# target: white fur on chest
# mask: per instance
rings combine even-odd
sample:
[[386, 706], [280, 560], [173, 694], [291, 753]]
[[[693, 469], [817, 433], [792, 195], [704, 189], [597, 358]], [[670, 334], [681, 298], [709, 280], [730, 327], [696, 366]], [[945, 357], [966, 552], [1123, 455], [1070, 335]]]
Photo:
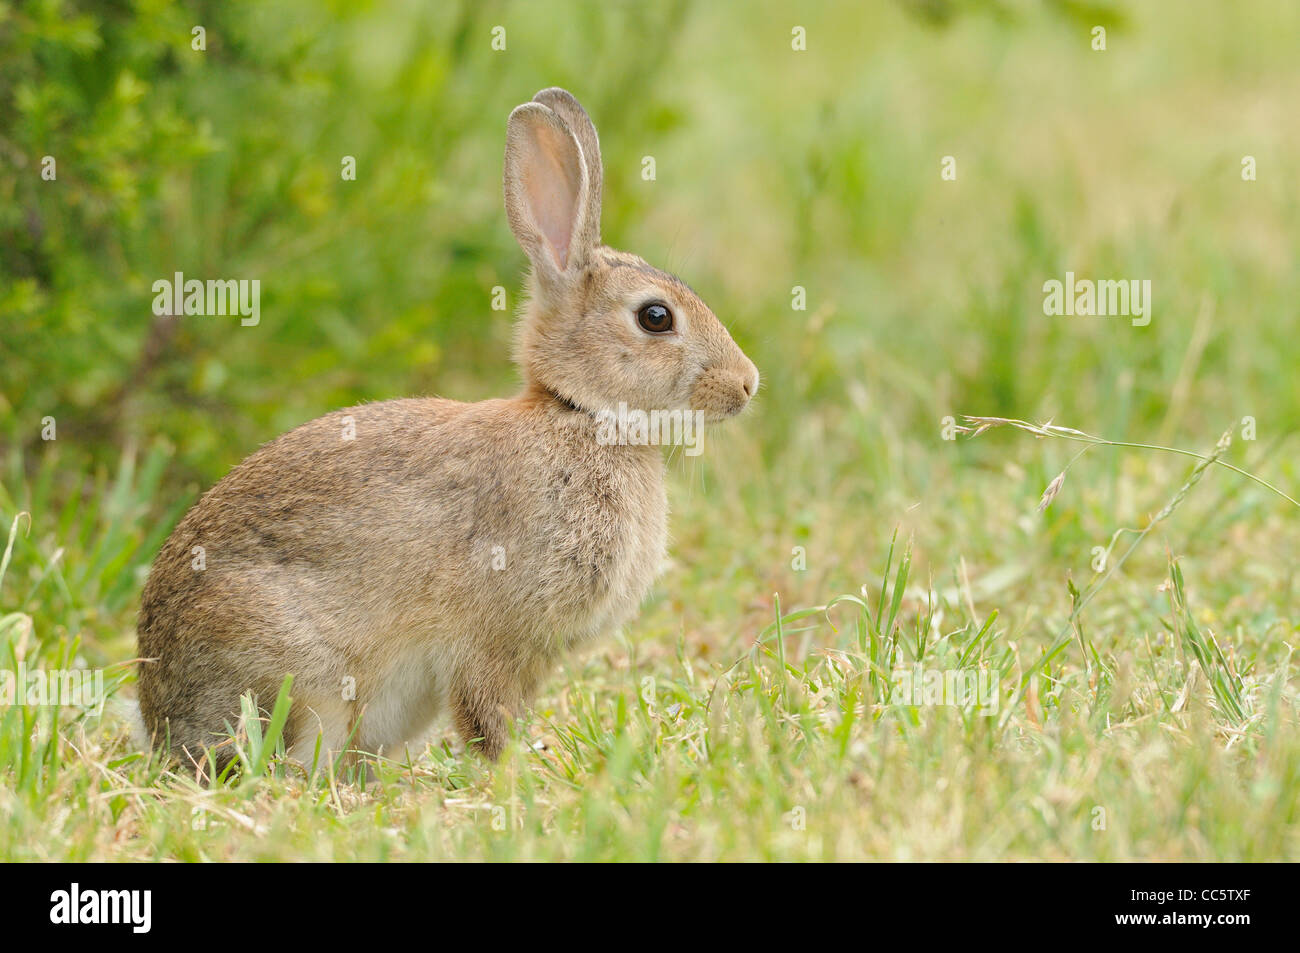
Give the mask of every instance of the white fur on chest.
[[568, 617], [553, 619], [572, 643], [600, 635], [626, 622], [635, 612], [657, 576], [665, 558], [667, 539], [667, 503], [662, 478], [662, 464], [657, 453], [638, 467], [618, 473], [619, 480], [605, 485], [584, 481], [575, 486], [573, 495], [563, 503], [570, 517], [557, 527], [545, 569], [556, 581], [557, 609]]

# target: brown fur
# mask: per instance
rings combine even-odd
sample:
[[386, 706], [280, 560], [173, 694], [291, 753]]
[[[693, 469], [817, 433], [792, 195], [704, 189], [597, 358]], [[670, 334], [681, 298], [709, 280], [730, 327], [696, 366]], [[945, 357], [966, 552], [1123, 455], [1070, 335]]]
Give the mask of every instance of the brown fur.
[[[661, 450], [652, 446], [601, 445], [592, 412], [624, 402], [631, 408], [702, 410], [712, 420], [742, 411], [758, 385], [758, 373], [705, 305], [679, 280], [599, 243], [601, 168], [597, 134], [576, 99], [552, 88], [510, 114], [504, 192], [510, 225], [531, 260], [530, 301], [521, 318], [516, 356], [526, 383], [518, 397], [468, 404], [438, 399], [400, 399], [350, 408], [310, 421], [259, 449], [204, 495], [182, 520], [159, 553], [142, 597], [139, 636], [141, 714], [156, 743], [169, 736], [173, 752], [195, 757], [238, 718], [240, 694], [251, 690], [264, 710], [271, 705], [285, 673], [294, 674], [293, 713], [285, 733], [292, 755], [307, 761], [321, 731], [325, 751], [340, 753], [355, 728], [354, 746], [369, 752], [390, 748], [420, 735], [440, 712], [448, 709], [459, 732], [491, 759], [501, 752], [511, 726], [561, 652], [630, 619], [654, 578], [665, 552], [667, 507]], [[648, 335], [636, 325], [636, 309], [651, 298], [669, 305], [678, 325], [672, 335]], [[192, 569], [193, 549], [204, 549], [206, 568]], [[352, 418], [356, 439], [343, 440], [347, 416]]]

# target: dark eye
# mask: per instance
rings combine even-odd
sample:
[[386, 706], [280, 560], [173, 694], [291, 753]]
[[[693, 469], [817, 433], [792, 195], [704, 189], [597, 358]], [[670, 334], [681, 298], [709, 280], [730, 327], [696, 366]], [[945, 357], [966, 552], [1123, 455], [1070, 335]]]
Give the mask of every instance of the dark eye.
[[650, 303], [641, 307], [637, 314], [637, 319], [641, 328], [650, 334], [663, 334], [673, 330], [673, 315], [667, 307], [659, 303]]

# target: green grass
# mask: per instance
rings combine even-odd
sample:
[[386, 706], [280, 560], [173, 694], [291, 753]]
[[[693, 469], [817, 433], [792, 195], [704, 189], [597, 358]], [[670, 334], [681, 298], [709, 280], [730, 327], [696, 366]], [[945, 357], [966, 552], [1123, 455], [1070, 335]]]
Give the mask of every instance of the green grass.
[[[451, 738], [378, 765], [363, 786], [329, 763], [308, 771], [275, 757], [282, 704], [266, 730], [237, 731], [239, 778], [209, 789], [148, 762], [131, 744], [126, 720], [109, 705], [106, 716], [11, 706], [0, 715], [0, 852], [6, 859], [274, 859], [480, 858], [485, 859], [1005, 859], [1276, 859], [1296, 856], [1300, 768], [1292, 620], [1274, 615], [1268, 599], [1239, 596], [1214, 612], [1190, 588], [1180, 561], [1160, 572], [1113, 579], [1089, 610], [1071, 618], [1061, 575], [1041, 567], [987, 596], [969, 565], [942, 571], [903, 540], [871, 539], [879, 566], [858, 589], [797, 609], [775, 593], [806, 590], [793, 574], [769, 568], [773, 591], [733, 587], [758, 561], [727, 546], [726, 518], [705, 495], [682, 484], [680, 522], [709, 524], [704, 557], [672, 569], [634, 631], [559, 672], [521, 728], [519, 741], [494, 770], [463, 754]], [[146, 559], [121, 519], [149, 502], [149, 469], [124, 463], [110, 493], [91, 492], [63, 515], [87, 549], [55, 558], [55, 538], [13, 528], [4, 592], [18, 579], [39, 580], [0, 625], [11, 653], [54, 669], [76, 655], [129, 657], [129, 607], [115, 602], [116, 553]], [[999, 691], [997, 712], [892, 703], [891, 674], [919, 658], [928, 669], [977, 669], [992, 672]], [[993, 513], [1030, 512], [1036, 496], [989, 500]], [[779, 564], [783, 554], [753, 526], [749, 538]], [[68, 567], [84, 559], [103, 568], [74, 577]], [[23, 638], [30, 621], [55, 638]], [[1068, 633], [1054, 648], [1045, 621]], [[1045, 611], [1035, 613], [1027, 593], [1040, 592]], [[1051, 508], [1070, 505], [1066, 489]]]
[[[1300, 348], [1294, 339], [1300, 236], [1298, 13], [1270, 4], [883, 3], [789, 14], [781, 5], [590, 5], [579, 22], [553, 3], [341, 7], [307, 36], [302, 3], [286, 2], [161, 8], [156, 17], [97, 19], [98, 47], [75, 16], [37, 29], [0, 4], [20, 41], [0, 50], [0, 78], [31, 77], [36, 96], [0, 94], [0, 153], [60, 151], [60, 189], [41, 190], [0, 162], [0, 430], [6, 442], [0, 465], [0, 669], [105, 667], [112, 697], [103, 712], [0, 705], [0, 859], [527, 859], [1300, 860], [1300, 539], [1300, 479]], [[553, 82], [573, 88], [596, 118], [607, 163], [605, 238], [679, 271], [713, 306], [765, 376], [752, 412], [709, 434], [702, 458], [671, 460], [672, 559], [636, 620], [552, 675], [497, 767], [467, 756], [450, 733], [354, 782], [343, 764], [286, 765], [275, 724], [231, 726], [237, 769], [212, 788], [166, 770], [134, 748], [120, 703], [132, 697], [137, 597], [152, 557], [194, 496], [260, 443], [300, 421], [353, 401], [428, 392], [474, 400], [511, 390], [508, 315], [488, 310], [492, 285], [516, 295], [521, 262], [499, 209], [500, 141], [508, 107]], [[264, 278], [263, 324], [256, 330], [188, 323], [160, 336], [148, 313], [148, 281], [176, 270]], [[1065, 274], [1153, 279], [1153, 322], [1043, 316], [1041, 283]], [[918, 661], [925, 671], [984, 671], [997, 687], [997, 711], [898, 703], [891, 680]], [[945, 419], [967, 414], [1048, 421], [1107, 438], [1106, 445], [1037, 438], [1009, 427], [947, 441]], [[213, 57], [177, 60], [156, 50], [195, 22], [210, 23]], [[363, 174], [346, 188], [333, 182], [340, 153], [357, 154]], [[512, 52], [494, 57], [482, 38], [506, 23]], [[1095, 18], [1109, 25], [1106, 54], [1087, 48]], [[792, 23], [808, 27], [807, 52], [789, 50]], [[940, 158], [958, 156], [958, 181], [940, 181]], [[1258, 181], [1240, 180], [1244, 154], [1259, 158]], [[39, 439], [44, 416], [58, 418], [58, 440]], [[793, 286], [807, 289], [808, 310], [790, 310]], [[657, 157], [657, 181], [639, 178], [646, 154]], [[1068, 474], [1042, 512], [1043, 489]], [[145, 91], [119, 84], [128, 67]]]

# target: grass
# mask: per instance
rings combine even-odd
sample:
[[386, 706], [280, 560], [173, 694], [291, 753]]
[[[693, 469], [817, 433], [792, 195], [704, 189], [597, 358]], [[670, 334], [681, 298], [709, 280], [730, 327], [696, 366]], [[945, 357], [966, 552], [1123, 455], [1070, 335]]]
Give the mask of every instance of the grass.
[[[396, 3], [338, 12], [301, 65], [288, 27], [303, 19], [287, 0], [250, 19], [210, 11], [216, 56], [149, 87], [187, 119], [212, 111], [224, 142], [140, 194], [141, 224], [108, 233], [109, 265], [87, 256], [56, 288], [28, 279], [0, 289], [0, 309], [20, 332], [0, 399], [1, 669], [105, 667], [110, 697], [102, 712], [0, 705], [0, 860], [803, 860], [1300, 860], [1300, 588], [1296, 562], [1300, 392], [1295, 387], [1300, 187], [1293, 176], [1300, 17], [1269, 4], [1155, 3], [1127, 6], [901, 3], [804, 10], [810, 48], [794, 54], [782, 5], [677, 5], [662, 21], [618, 4], [557, 35], [555, 5], [532, 3], [421, 15]], [[501, 101], [553, 83], [586, 89], [606, 157], [606, 238], [682, 273], [724, 319], [765, 376], [753, 411], [710, 434], [702, 458], [670, 460], [671, 560], [636, 620], [550, 677], [499, 765], [485, 766], [441, 733], [355, 784], [343, 764], [286, 765], [275, 723], [231, 725], [237, 770], [211, 788], [149, 760], [130, 740], [135, 611], [149, 562], [189, 502], [255, 446], [295, 423], [356, 400], [425, 392], [474, 399], [509, 391], [508, 320], [483, 304], [496, 283], [515, 293], [520, 262], [498, 208]], [[155, 370], [117, 403], [112, 368], [132, 368], [147, 331], [148, 280], [182, 269], [265, 277], [264, 326], [239, 336], [215, 323], [182, 325], [157, 353]], [[1043, 316], [1041, 285], [1064, 275], [1153, 278], [1153, 322]], [[902, 703], [896, 673], [979, 672], [997, 688], [996, 707]], [[512, 53], [494, 59], [471, 42], [499, 17], [509, 25]], [[340, 150], [362, 157], [355, 190], [327, 188]], [[948, 431], [963, 412], [1011, 422], [970, 439]], [[1105, 55], [1086, 45], [1092, 15], [1111, 24]], [[1242, 183], [1239, 158], [1258, 156], [1260, 179]], [[41, 211], [56, 223], [60, 192], [43, 192]], [[958, 156], [956, 183], [938, 177], [946, 154]], [[38, 439], [45, 415], [58, 417], [58, 440]], [[655, 183], [639, 178], [646, 154], [659, 160]], [[790, 310], [792, 286], [807, 290], [807, 311]], [[647, 60], [641, 36], [671, 37]], [[44, 341], [41, 359], [25, 360], [24, 341]], [[610, 54], [580, 68], [587, 45]]]
[[[1112, 578], [1108, 605], [1086, 613], [1062, 607], [1034, 623], [1020, 593], [1055, 588], [1063, 579], [1024, 579], [990, 595], [973, 568], [959, 564], [945, 584], [916, 582], [937, 569], [917, 557], [915, 525], [883, 541], [880, 567], [861, 588], [806, 607], [784, 608], [780, 595], [713, 612], [679, 605], [680, 593], [708, 593], [705, 581], [736, 557], [719, 541], [697, 566], [674, 568], [635, 629], [557, 675], [495, 770], [464, 754], [451, 738], [377, 765], [368, 784], [355, 783], [335, 764], [306, 771], [275, 756], [283, 703], [265, 731], [249, 713], [235, 731], [239, 777], [209, 788], [149, 761], [134, 748], [126, 721], [110, 699], [104, 715], [10, 705], [0, 716], [0, 854], [7, 859], [730, 859], [1275, 859], [1296, 857], [1300, 768], [1292, 620], [1269, 615], [1262, 600], [1240, 599], [1214, 613], [1197, 601], [1179, 559], [1157, 576]], [[112, 581], [148, 560], [125, 516], [148, 504], [153, 470], [127, 458], [104, 494], [102, 480], [60, 515], [85, 550], [58, 554], [53, 539], [14, 521], [6, 550], [4, 592], [24, 577], [38, 580], [0, 622], [11, 656], [5, 665], [70, 666], [78, 654], [126, 656], [129, 612]], [[989, 671], [998, 687], [998, 710], [899, 704], [890, 695], [894, 671], [919, 661], [925, 669]], [[719, 538], [726, 519], [704, 495], [679, 485], [688, 524], [702, 519]], [[986, 501], [992, 512], [1031, 508], [1033, 495]], [[1042, 625], [1055, 615], [1066, 642], [1050, 643]], [[67, 567], [84, 562], [100, 569], [76, 574]], [[33, 641], [33, 627], [61, 635]], [[107, 631], [113, 647], [94, 642]]]

